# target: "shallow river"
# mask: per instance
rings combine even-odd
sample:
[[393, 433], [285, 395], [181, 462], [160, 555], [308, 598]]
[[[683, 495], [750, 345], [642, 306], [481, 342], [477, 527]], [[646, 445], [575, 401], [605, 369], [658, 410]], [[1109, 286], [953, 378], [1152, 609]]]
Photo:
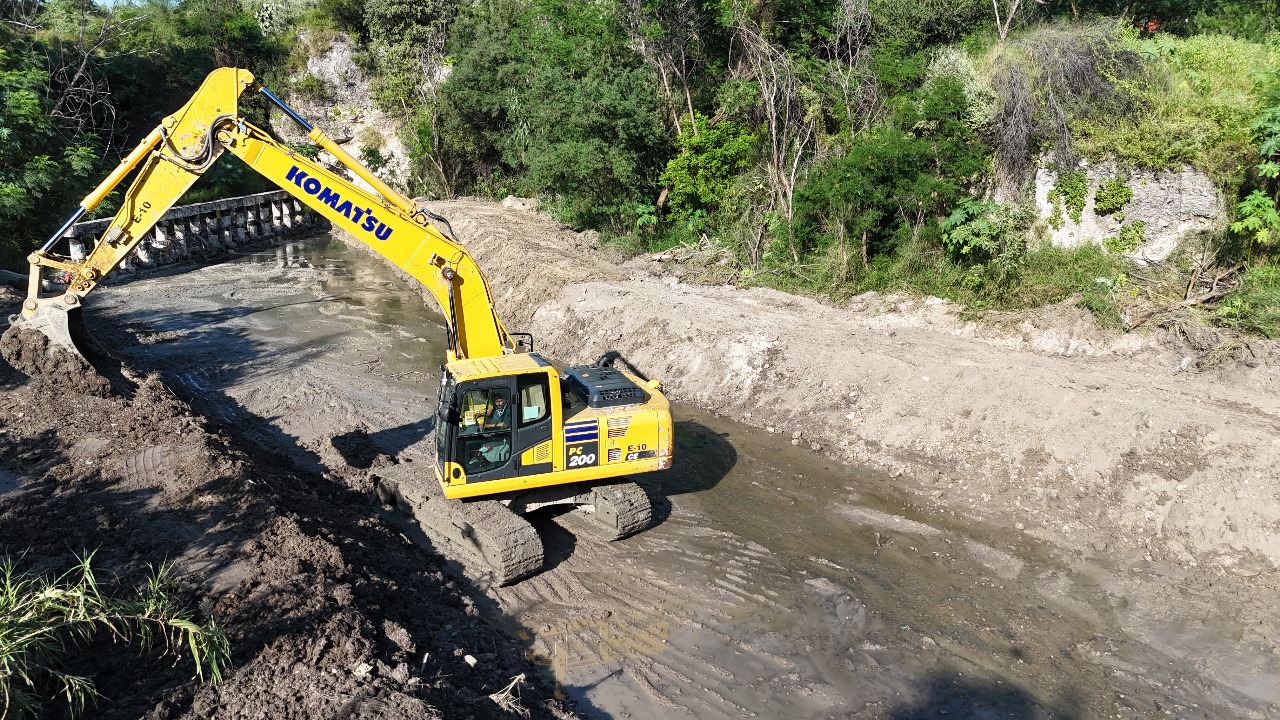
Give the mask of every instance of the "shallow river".
[[[590, 716], [627, 718], [842, 717], [924, 718], [1269, 717], [1279, 699], [1275, 657], [1246, 642], [1248, 631], [1211, 608], [1174, 610], [1140, 592], [1144, 579], [1125, 569], [1087, 565], [1014, 529], [970, 525], [955, 517], [925, 514], [880, 475], [834, 463], [802, 442], [676, 404], [677, 450], [674, 470], [638, 479], [659, 498], [654, 528], [619, 543], [601, 544], [573, 514], [534, 517], [547, 546], [547, 571], [512, 588], [488, 588], [492, 612]], [[144, 343], [125, 352], [161, 368], [201, 411], [248, 439], [290, 456], [302, 469], [319, 473], [344, 466], [343, 439], [358, 429], [389, 454], [429, 463], [436, 374], [444, 356], [442, 319], [373, 258], [327, 237], [243, 254], [231, 262], [159, 275], [103, 289], [89, 311], [132, 327]]]

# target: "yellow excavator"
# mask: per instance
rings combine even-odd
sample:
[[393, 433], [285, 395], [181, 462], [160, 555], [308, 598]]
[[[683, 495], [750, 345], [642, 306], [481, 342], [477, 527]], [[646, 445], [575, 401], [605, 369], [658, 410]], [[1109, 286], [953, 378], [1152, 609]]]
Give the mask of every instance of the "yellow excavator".
[[[60, 229], [30, 257], [29, 294], [13, 325], [43, 332], [56, 348], [79, 354], [69, 332], [69, 313], [79, 313], [85, 297], [109, 274], [223, 152], [230, 152], [322, 216], [418, 280], [434, 296], [447, 322], [447, 362], [442, 368], [435, 428], [437, 441], [434, 481], [409, 462], [378, 471], [374, 478], [380, 497], [413, 515], [433, 539], [442, 538], [482, 559], [498, 584], [508, 584], [539, 571], [543, 562], [542, 543], [523, 515], [548, 505], [574, 505], [610, 540], [640, 531], [652, 520], [647, 493], [624, 476], [669, 468], [672, 461], [673, 428], [669, 405], [658, 383], [602, 364], [558, 369], [532, 350], [532, 337], [517, 341], [498, 318], [488, 283], [467, 248], [453, 236], [447, 222], [389, 187], [318, 128], [312, 126], [244, 69], [221, 68], [210, 74], [187, 104], [161, 122], [84, 201]], [[364, 183], [356, 183], [293, 150], [238, 115], [239, 98], [252, 88], [307, 131], [308, 137]], [[74, 223], [98, 204], [131, 173], [135, 175], [112, 222], [83, 261], [56, 254], [52, 250]], [[41, 281], [46, 267], [70, 279], [64, 293], [44, 296]]]

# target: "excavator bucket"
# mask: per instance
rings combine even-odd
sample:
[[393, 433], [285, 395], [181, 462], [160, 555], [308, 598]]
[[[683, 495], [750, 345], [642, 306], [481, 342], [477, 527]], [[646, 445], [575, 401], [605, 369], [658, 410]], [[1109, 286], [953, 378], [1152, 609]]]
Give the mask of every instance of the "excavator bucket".
[[79, 309], [68, 310], [51, 303], [45, 303], [29, 318], [23, 319], [17, 315], [9, 317], [12, 328], [23, 328], [41, 333], [48, 338], [49, 344], [46, 351], [51, 354], [60, 349], [83, 358], [71, 335], [72, 312], [78, 313]]
[[62, 386], [92, 394], [106, 394], [110, 389], [110, 383], [99, 374], [81, 352], [73, 338], [80, 324], [79, 309], [65, 309], [54, 303], [45, 303], [29, 318], [10, 316], [11, 325], [0, 337], [0, 356], [17, 370], [33, 377], [42, 377]]

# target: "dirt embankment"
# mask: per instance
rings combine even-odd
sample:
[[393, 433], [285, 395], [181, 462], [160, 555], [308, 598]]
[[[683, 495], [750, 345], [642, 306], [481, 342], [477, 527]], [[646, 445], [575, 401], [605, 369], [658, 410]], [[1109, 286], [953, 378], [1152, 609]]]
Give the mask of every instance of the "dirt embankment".
[[540, 350], [563, 362], [589, 362], [614, 349], [650, 375], [661, 378], [670, 396], [788, 436], [816, 452], [881, 468], [892, 481], [941, 509], [1012, 527], [1087, 555], [1104, 555], [1125, 563], [1166, 559], [1186, 564], [1209, 563], [1247, 577], [1280, 565], [1280, 477], [1273, 471], [1280, 459], [1280, 356], [1274, 343], [1251, 342], [1242, 359], [1212, 366], [1213, 332], [1188, 323], [1142, 335], [1104, 332], [1081, 310], [1065, 305], [975, 323], [962, 319], [958, 308], [941, 300], [869, 295], [841, 307], [769, 290], [703, 286], [680, 281], [680, 266], [642, 258], [624, 262], [611, 252], [535, 213], [471, 200], [432, 206], [450, 220], [491, 280], [501, 313], [513, 330], [533, 330]]
[[55, 573], [70, 567], [75, 553], [95, 550], [94, 565], [105, 586], [129, 586], [142, 580], [148, 568], [171, 560], [186, 583], [181, 591], [203, 619], [213, 617], [232, 639], [233, 667], [220, 685], [194, 682], [190, 663], [102, 641], [73, 656], [71, 670], [92, 674], [104, 698], [89, 714], [98, 718], [511, 717], [491, 696], [523, 674], [527, 681], [515, 690], [518, 704], [542, 719], [570, 717], [524, 659], [525, 647], [480, 617], [492, 604], [482, 593], [443, 571], [443, 559], [425, 552], [378, 520], [369, 496], [358, 489], [360, 476], [317, 478], [297, 471], [287, 458], [251, 448], [242, 449], [207, 425], [153, 376], [132, 383], [123, 375], [114, 379], [115, 396], [80, 395], [54, 383], [33, 381], [0, 362], [0, 554], [16, 559], [21, 568]]

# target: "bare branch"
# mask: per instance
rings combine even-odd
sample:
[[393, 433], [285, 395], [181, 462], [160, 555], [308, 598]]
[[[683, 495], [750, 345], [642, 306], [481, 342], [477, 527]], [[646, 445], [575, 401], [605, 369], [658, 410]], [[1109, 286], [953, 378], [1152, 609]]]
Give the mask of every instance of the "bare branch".
[[417, 88], [419, 104], [426, 111], [430, 134], [429, 147], [423, 147], [424, 154], [431, 163], [439, 179], [441, 191], [445, 197], [453, 197], [453, 188], [446, 169], [442, 135], [440, 131], [440, 104], [439, 89], [447, 78], [448, 73], [443, 61], [446, 41], [446, 35], [443, 27], [435, 26], [427, 40], [420, 46], [419, 59], [422, 79]]
[[116, 116], [109, 85], [100, 68], [113, 58], [143, 53], [147, 51], [136, 49], [113, 52], [121, 40], [139, 31], [148, 18], [146, 14], [123, 16], [113, 6], [101, 15], [95, 8], [82, 11], [78, 19], [78, 31], [75, 39], [53, 44], [46, 52], [46, 65], [48, 72], [48, 95], [56, 99], [49, 116], [72, 122], [80, 131], [114, 135]]
[[771, 43], [759, 25], [739, 11], [733, 25], [735, 34], [743, 49], [743, 61], [760, 88], [760, 108], [768, 133], [768, 145], [765, 160], [765, 173], [777, 207], [781, 210], [787, 223], [789, 249], [795, 262], [799, 262], [799, 254], [791, 228], [794, 211], [794, 197], [797, 185], [811, 161], [817, 130], [817, 119], [802, 97], [805, 89], [792, 59], [786, 52]]
[[871, 64], [871, 48], [869, 40], [872, 24], [868, 0], [840, 0], [840, 5], [834, 17], [833, 36], [824, 49], [828, 59], [828, 77], [840, 92], [850, 133], [855, 136], [874, 122], [880, 113], [882, 105], [875, 72]]
[[[684, 130], [681, 113], [688, 112], [688, 126], [694, 134], [698, 133], [692, 94], [693, 77], [709, 63], [700, 36], [706, 31], [704, 18], [697, 0], [672, 0], [655, 4], [650, 12], [639, 0], [628, 0], [623, 7], [623, 17], [630, 30], [632, 41], [645, 59], [657, 72], [662, 83], [660, 91], [673, 121], [673, 126], [679, 136]], [[656, 39], [640, 32], [641, 28], [655, 24], [663, 30]], [[679, 86], [678, 90], [671, 85], [673, 77]]]

